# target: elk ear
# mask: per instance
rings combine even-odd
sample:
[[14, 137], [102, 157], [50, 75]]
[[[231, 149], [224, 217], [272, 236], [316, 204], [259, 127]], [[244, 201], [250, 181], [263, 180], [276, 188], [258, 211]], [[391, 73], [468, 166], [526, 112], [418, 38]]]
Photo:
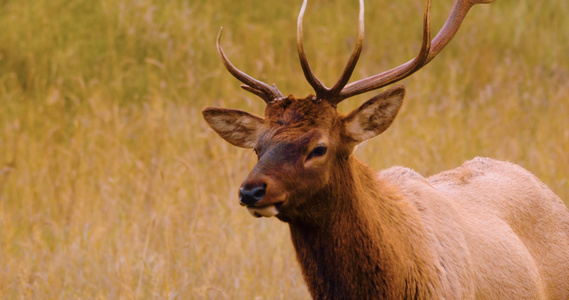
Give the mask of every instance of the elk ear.
[[211, 128], [227, 141], [236, 146], [246, 148], [255, 148], [259, 136], [260, 130], [264, 123], [264, 119], [262, 117], [256, 116], [240, 110], [229, 109], [213, 107], [207, 107], [202, 110], [203, 116]]
[[344, 125], [349, 138], [358, 143], [376, 136], [386, 130], [391, 124], [400, 109], [406, 89], [402, 86], [397, 86], [378, 95], [366, 102], [358, 108], [354, 110], [344, 117]]

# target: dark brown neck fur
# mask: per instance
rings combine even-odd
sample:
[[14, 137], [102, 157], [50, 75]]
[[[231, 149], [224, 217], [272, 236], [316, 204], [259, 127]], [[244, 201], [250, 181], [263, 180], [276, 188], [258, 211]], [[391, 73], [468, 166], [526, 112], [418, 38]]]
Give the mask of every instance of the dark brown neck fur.
[[415, 210], [391, 187], [375, 179], [372, 170], [351, 156], [343, 167], [337, 168], [342, 174], [335, 174], [342, 179], [333, 182], [343, 182], [343, 186], [334, 186], [315, 196], [314, 201], [327, 201], [334, 206], [330, 211], [335, 213], [326, 217], [327, 221], [316, 220], [311, 224], [290, 223], [291, 236], [304, 276], [314, 299], [376, 299], [380, 298], [393, 299], [430, 299], [437, 298], [436, 292], [438, 284], [436, 271], [429, 261], [433, 261], [432, 250], [427, 247], [423, 237], [421, 221]]

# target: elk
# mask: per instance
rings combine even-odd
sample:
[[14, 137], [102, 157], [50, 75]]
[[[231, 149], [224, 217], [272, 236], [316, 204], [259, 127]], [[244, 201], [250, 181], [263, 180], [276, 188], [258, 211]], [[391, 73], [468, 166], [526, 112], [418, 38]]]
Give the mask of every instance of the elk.
[[372, 98], [348, 114], [338, 113], [336, 106], [342, 100], [392, 84], [414, 73], [432, 60], [452, 39], [470, 8], [477, 3], [489, 3], [493, 0], [455, 0], [448, 19], [432, 41], [430, 37], [430, 0], [426, 0], [423, 22], [423, 38], [419, 54], [413, 59], [391, 70], [348, 84], [362, 48], [364, 31], [364, 3], [360, 0], [358, 36], [355, 47], [339, 80], [329, 89], [312, 73], [303, 46], [303, 17], [307, 4], [304, 0], [297, 22], [297, 50], [304, 75], [316, 93], [303, 98], [283, 95], [277, 88], [257, 80], [238, 69], [228, 60], [220, 44], [222, 29], [217, 38], [217, 49], [227, 70], [243, 83], [242, 88], [266, 101], [264, 117], [233, 109], [206, 107], [202, 113], [209, 126], [224, 139], [235, 146], [254, 149], [259, 160], [239, 188], [239, 202], [255, 217], [275, 217], [289, 224], [291, 237], [305, 281], [314, 299], [569, 299], [569, 211], [560, 198], [530, 172], [515, 164], [486, 158], [475, 158], [456, 168], [426, 178], [406, 167], [392, 167], [377, 173], [352, 154], [356, 145], [381, 133], [389, 127], [401, 106], [405, 91], [404, 86], [396, 86]]

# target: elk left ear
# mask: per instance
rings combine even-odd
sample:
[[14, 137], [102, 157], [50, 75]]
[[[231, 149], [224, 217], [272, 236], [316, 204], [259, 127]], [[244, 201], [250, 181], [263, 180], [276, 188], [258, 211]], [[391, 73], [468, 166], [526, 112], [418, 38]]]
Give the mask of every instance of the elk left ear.
[[204, 118], [212, 129], [217, 132], [220, 136], [233, 145], [244, 148], [255, 148], [259, 135], [260, 130], [264, 124], [264, 120], [262, 117], [256, 116], [240, 110], [229, 109], [213, 107], [205, 107], [202, 112]]
[[397, 86], [380, 94], [369, 100], [359, 107], [348, 114], [344, 119], [344, 125], [347, 133], [351, 139], [358, 143], [376, 136], [386, 130], [391, 124], [398, 112], [403, 101], [405, 90], [404, 86]]

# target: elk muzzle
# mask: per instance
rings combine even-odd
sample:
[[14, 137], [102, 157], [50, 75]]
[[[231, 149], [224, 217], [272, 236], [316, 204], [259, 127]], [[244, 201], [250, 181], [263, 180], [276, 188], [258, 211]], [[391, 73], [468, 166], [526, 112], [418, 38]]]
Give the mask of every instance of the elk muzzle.
[[261, 181], [255, 182], [246, 182], [239, 188], [239, 201], [241, 206], [246, 206], [250, 214], [256, 217], [271, 217], [277, 215], [284, 201], [281, 197], [273, 197], [270, 193], [268, 185], [270, 183]]

